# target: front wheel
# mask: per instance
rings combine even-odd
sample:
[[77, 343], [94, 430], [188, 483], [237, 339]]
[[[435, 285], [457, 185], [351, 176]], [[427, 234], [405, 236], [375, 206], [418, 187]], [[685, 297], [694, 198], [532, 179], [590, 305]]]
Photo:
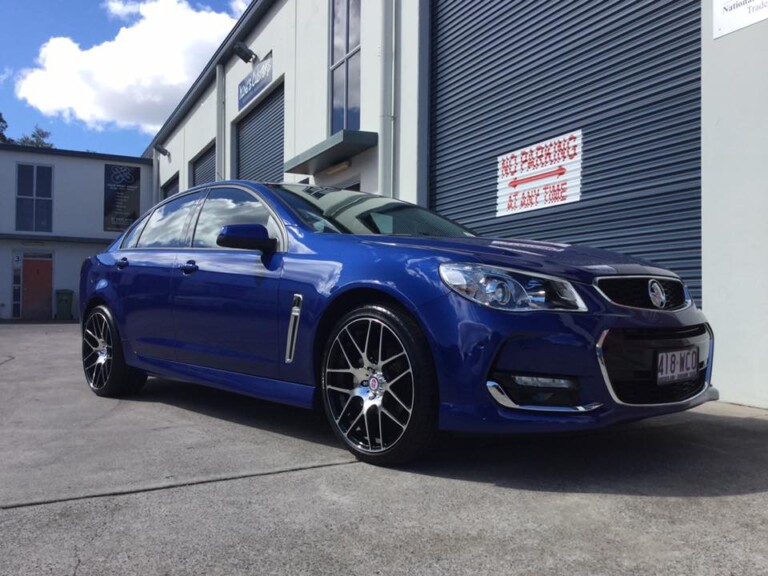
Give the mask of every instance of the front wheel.
[[87, 384], [96, 395], [108, 397], [119, 397], [138, 392], [146, 380], [146, 374], [127, 366], [125, 362], [118, 330], [111, 311], [106, 306], [97, 306], [89, 312], [83, 325], [82, 344], [82, 361]]
[[337, 323], [326, 346], [322, 366], [322, 394], [326, 415], [337, 437], [361, 460], [374, 464], [391, 465], [414, 459], [427, 450], [437, 433], [437, 385], [429, 347], [416, 322], [400, 309], [381, 305], [369, 305], [351, 311]]

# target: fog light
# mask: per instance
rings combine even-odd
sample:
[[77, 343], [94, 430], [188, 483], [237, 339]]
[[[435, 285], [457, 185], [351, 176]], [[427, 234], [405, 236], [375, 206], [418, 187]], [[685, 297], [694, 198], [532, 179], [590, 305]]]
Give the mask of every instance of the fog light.
[[526, 376], [513, 376], [514, 383], [520, 386], [540, 388], [559, 389], [565, 389], [574, 390], [578, 387], [575, 382], [571, 380], [563, 378], [549, 378]]

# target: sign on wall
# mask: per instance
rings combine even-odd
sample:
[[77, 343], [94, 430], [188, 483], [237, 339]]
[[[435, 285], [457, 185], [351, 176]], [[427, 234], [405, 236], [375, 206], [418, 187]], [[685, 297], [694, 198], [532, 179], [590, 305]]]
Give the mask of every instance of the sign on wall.
[[713, 37], [717, 38], [763, 20], [768, 19], [768, 0], [713, 0]]
[[140, 207], [140, 167], [105, 164], [104, 191], [104, 231], [123, 231], [138, 218]]
[[582, 148], [582, 131], [579, 130], [516, 150], [498, 157], [497, 192], [497, 217], [550, 207], [578, 201], [580, 196]]
[[262, 60], [255, 64], [251, 72], [238, 84], [238, 110], [240, 110], [272, 82], [272, 55], [270, 53]]

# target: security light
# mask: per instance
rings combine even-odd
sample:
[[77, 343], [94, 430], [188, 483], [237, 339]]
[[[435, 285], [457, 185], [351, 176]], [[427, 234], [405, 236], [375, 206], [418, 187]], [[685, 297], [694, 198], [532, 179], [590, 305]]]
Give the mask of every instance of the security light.
[[159, 154], [163, 156], [169, 156], [170, 152], [165, 148], [161, 145], [157, 144], [152, 148]]
[[258, 57], [244, 42], [240, 41], [234, 44], [233, 49], [234, 53], [242, 60], [247, 63], [260, 60]]

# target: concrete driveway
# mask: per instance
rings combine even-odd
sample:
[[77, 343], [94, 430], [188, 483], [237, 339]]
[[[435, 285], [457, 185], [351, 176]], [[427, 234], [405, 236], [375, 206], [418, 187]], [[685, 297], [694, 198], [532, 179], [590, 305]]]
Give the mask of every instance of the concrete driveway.
[[0, 574], [141, 574], [452, 574], [535, 575], [564, 574], [768, 575], [768, 411], [712, 403], [693, 411], [588, 435], [551, 437], [481, 438], [446, 436], [427, 461], [395, 471], [358, 463], [339, 446], [320, 415], [185, 384], [150, 379], [143, 395], [131, 400], [99, 399], [88, 390], [80, 369], [77, 325], [0, 325]]

